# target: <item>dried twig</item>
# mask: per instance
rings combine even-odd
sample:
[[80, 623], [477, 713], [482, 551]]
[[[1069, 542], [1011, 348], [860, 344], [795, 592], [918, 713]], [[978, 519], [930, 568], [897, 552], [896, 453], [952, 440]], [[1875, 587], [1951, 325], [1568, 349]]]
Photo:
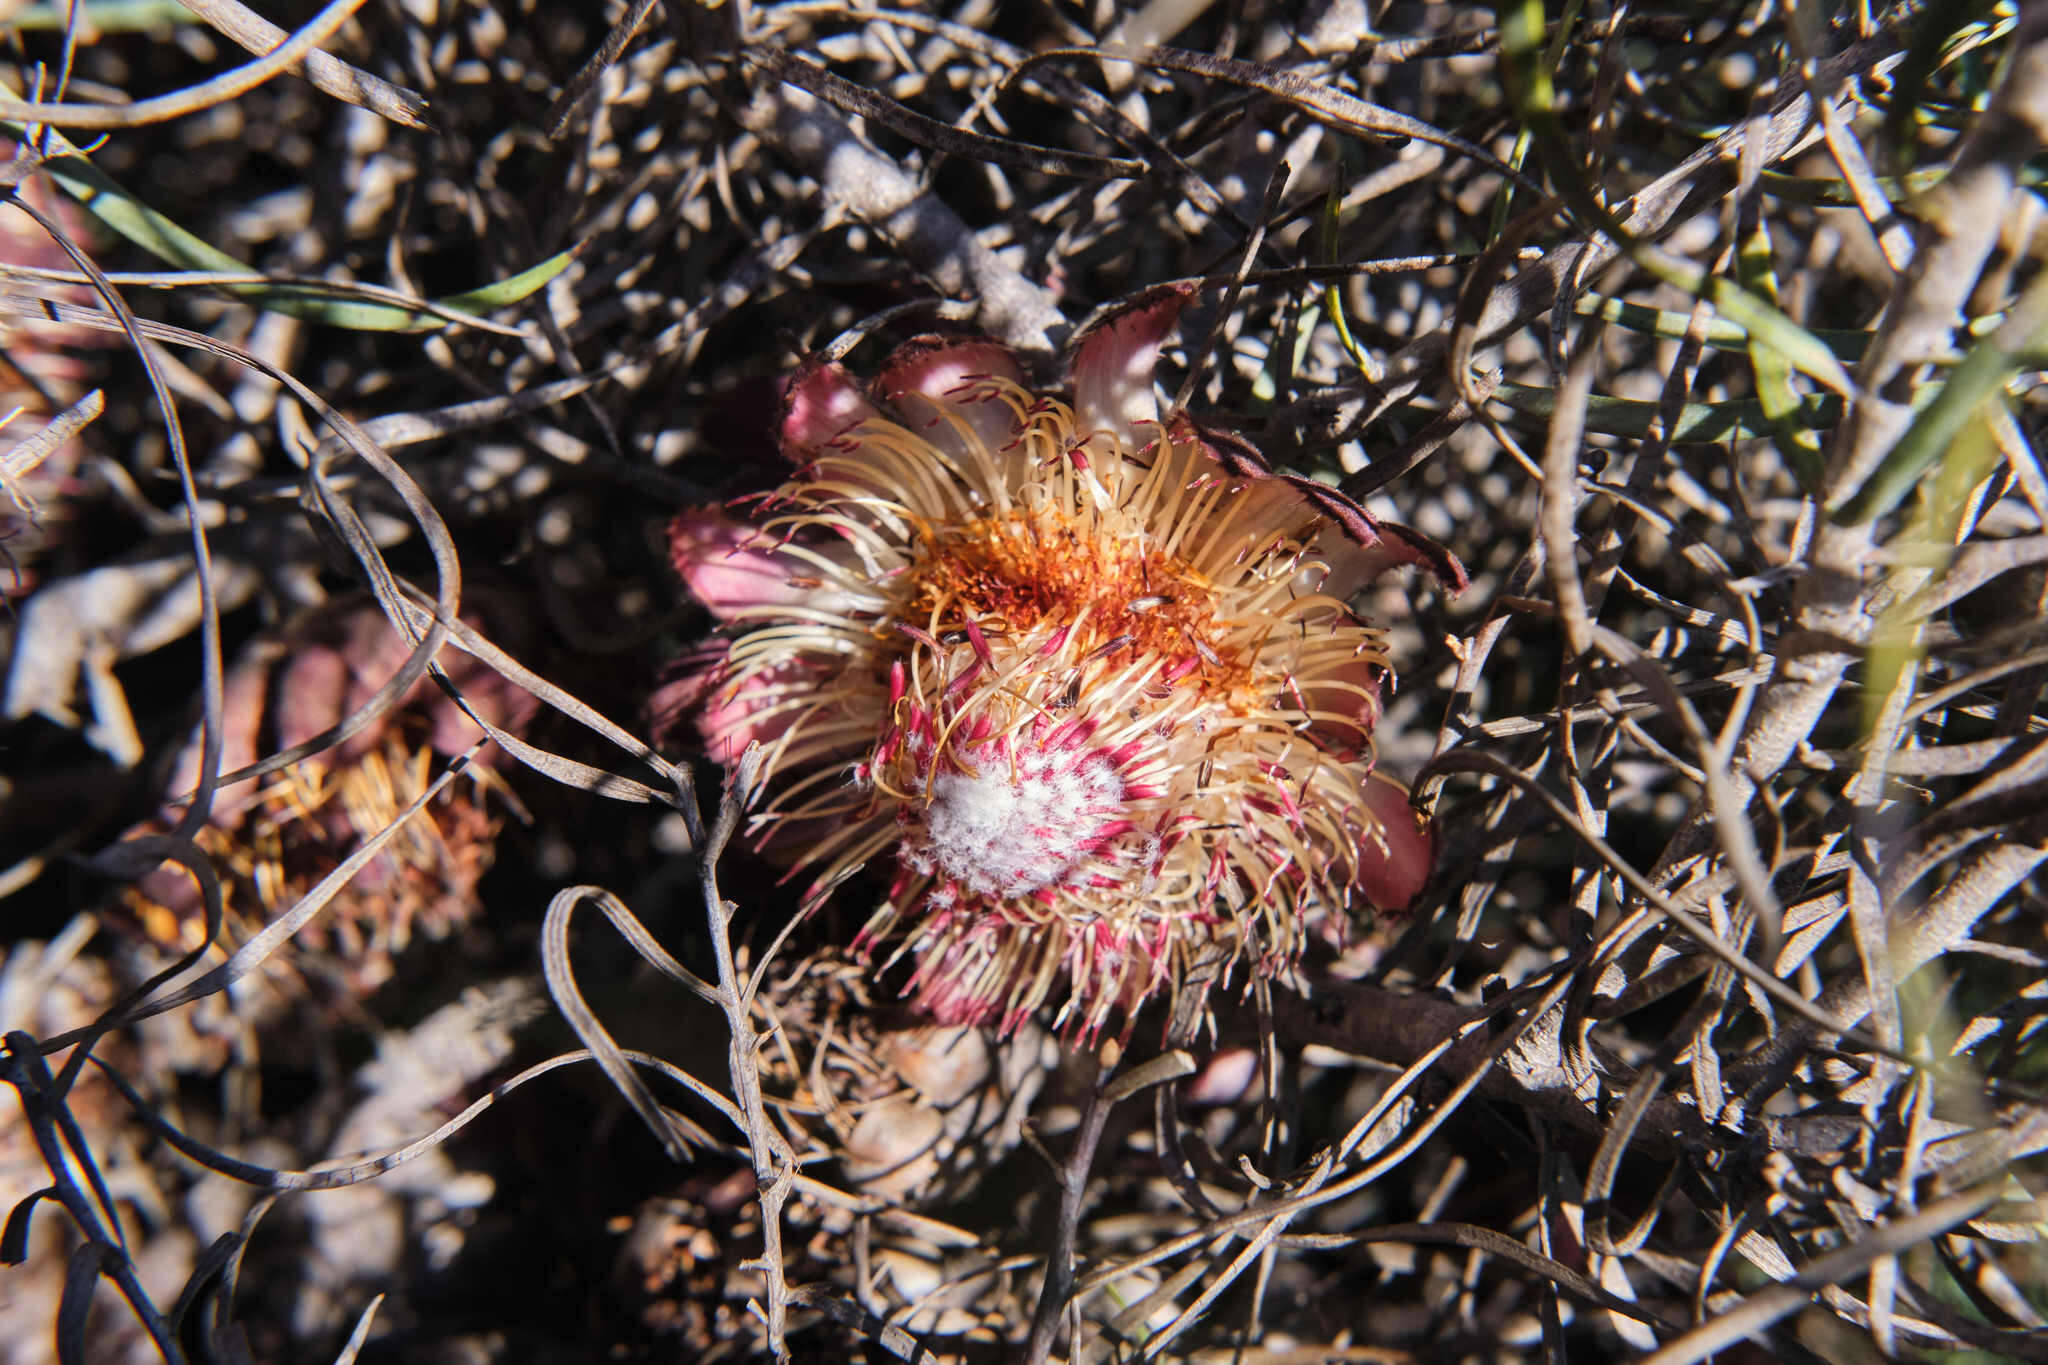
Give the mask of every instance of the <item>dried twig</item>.
[[[301, 73], [321, 91], [407, 127], [425, 127], [422, 116], [429, 102], [418, 93], [393, 84], [316, 49], [304, 55]], [[235, 0], [192, 0], [184, 6], [212, 27], [254, 54], [265, 55], [287, 40], [287, 32]]]
[[718, 862], [756, 790], [756, 779], [762, 755], [758, 746], [751, 746], [728, 778], [716, 819], [706, 835], [700, 857], [701, 881], [717, 973], [717, 998], [725, 1014], [730, 1037], [729, 1070], [747, 1136], [762, 1216], [763, 1248], [759, 1263], [767, 1285], [766, 1322], [769, 1344], [779, 1359], [787, 1359], [786, 1318], [789, 1300], [783, 1261], [782, 1214], [795, 1172], [795, 1157], [779, 1130], [768, 1122], [763, 1104], [758, 1065], [759, 1037], [753, 1024], [751, 1004], [736, 971], [730, 939], [730, 920], [738, 906], [723, 899], [718, 890]]
[[331, 0], [316, 16], [264, 57], [175, 94], [114, 106], [27, 102], [8, 96], [0, 96], [0, 120], [90, 131], [106, 131], [136, 128], [180, 118], [237, 98], [300, 63], [353, 16], [365, 0]]
[[944, 203], [905, 174], [893, 161], [858, 139], [842, 120], [810, 95], [772, 83], [764, 83], [740, 115], [744, 125], [768, 139], [797, 165], [816, 178], [826, 209], [870, 223], [890, 239], [908, 263], [948, 296], [974, 299], [978, 320], [989, 332], [1021, 351], [1048, 355], [1068, 328], [1049, 291], [1027, 279], [984, 245]]

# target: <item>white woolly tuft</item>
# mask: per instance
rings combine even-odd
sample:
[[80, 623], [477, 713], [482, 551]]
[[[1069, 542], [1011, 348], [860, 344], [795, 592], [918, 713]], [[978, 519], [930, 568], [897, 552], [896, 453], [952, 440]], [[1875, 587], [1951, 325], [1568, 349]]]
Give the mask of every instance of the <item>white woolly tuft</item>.
[[1119, 807], [1125, 795], [1125, 784], [1107, 760], [1090, 754], [1077, 763], [1069, 756], [1026, 751], [1012, 766], [995, 757], [976, 774], [948, 772], [934, 778], [925, 823], [929, 854], [939, 871], [973, 893], [1008, 898], [1024, 895], [1055, 883], [1085, 854], [1085, 843]]

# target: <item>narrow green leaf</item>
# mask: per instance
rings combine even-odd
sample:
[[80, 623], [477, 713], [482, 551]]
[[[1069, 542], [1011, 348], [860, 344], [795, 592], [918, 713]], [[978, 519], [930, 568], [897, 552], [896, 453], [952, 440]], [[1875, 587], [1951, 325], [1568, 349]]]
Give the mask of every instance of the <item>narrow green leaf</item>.
[[[1818, 438], [1813, 429], [1798, 420], [1802, 401], [1792, 382], [1792, 367], [1776, 349], [1751, 337], [1748, 348], [1758, 400], [1767, 420], [1777, 432], [1781, 452], [1802, 486], [1811, 492], [1820, 488], [1825, 466]], [[1751, 293], [1775, 307], [1778, 298], [1769, 232], [1760, 219], [1741, 244], [1737, 254], [1737, 275]]]
[[1776, 351], [1792, 368], [1846, 398], [1856, 390], [1849, 373], [1824, 342], [1767, 301], [1748, 290], [1736, 279], [1714, 275], [1648, 244], [1617, 237], [1632, 258], [1670, 286], [1698, 297], [1706, 297], [1724, 318], [1743, 328], [1753, 345], [1762, 344]]
[[[1688, 336], [1692, 316], [1687, 312], [1654, 308], [1611, 298], [1582, 294], [1574, 304], [1579, 315], [1598, 317], [1627, 329], [1675, 340]], [[1855, 364], [1867, 349], [1871, 334], [1868, 330], [1811, 328], [1807, 330], [1845, 364]], [[1703, 343], [1718, 350], [1747, 351], [1751, 343], [1747, 331], [1730, 320], [1716, 317], [1707, 322]], [[1987, 336], [2003, 322], [2003, 313], [1971, 319], [1966, 330], [1973, 336]], [[1929, 355], [1929, 362], [1936, 365], [1954, 365], [1963, 357], [1958, 352]]]
[[[196, 15], [175, 0], [81, 0], [77, 7], [90, 27], [105, 32], [132, 32], [165, 26], [198, 22]], [[69, 0], [28, 5], [7, 16], [6, 25], [18, 31], [62, 31], [68, 22]]]
[[1910, 166], [1920, 131], [1917, 120], [1919, 108], [1953, 38], [1984, 19], [1993, 7], [1994, 0], [1930, 0], [1913, 25], [1913, 36], [1907, 51], [1892, 74], [1892, 92], [1878, 141], [1888, 160], [1895, 166]]
[[1833, 520], [1846, 526], [1884, 515], [1897, 506], [1930, 468], [1943, 459], [1984, 402], [2003, 401], [2004, 388], [2018, 373], [2028, 355], [2048, 347], [2048, 276], [2038, 276], [1993, 335], [1978, 342], [1920, 411], [1905, 433], [1858, 490], [1829, 510]]
[[[1340, 285], [1334, 280], [1323, 289], [1323, 306], [1329, 313], [1340, 343], [1360, 372], [1377, 379], [1376, 367], [1353, 337], [1349, 328]], [[1322, 256], [1327, 263], [1339, 264], [1341, 217], [1341, 183], [1334, 179], [1325, 200], [1322, 223]], [[1348, 145], [1340, 142], [1338, 155], [1340, 170], [1345, 155], [1342, 149]], [[1297, 374], [1302, 360], [1298, 355], [1295, 361]]]
[[[1673, 443], [1715, 443], [1745, 439], [1770, 439], [1778, 432], [1758, 400], [1746, 399], [1721, 402], [1687, 404], [1682, 408], [1670, 438]], [[1634, 438], [1647, 436], [1660, 405], [1656, 402], [1595, 396], [1588, 402], [1585, 425], [1588, 432]], [[1521, 414], [1548, 420], [1555, 411], [1555, 390], [1503, 383], [1496, 391], [1493, 398]], [[1802, 396], [1793, 420], [1814, 428], [1830, 427], [1840, 421], [1843, 404], [1832, 396]]]
[[1854, 393], [1854, 382], [1827, 346], [1775, 307], [1744, 289], [1738, 281], [1709, 273], [1631, 235], [1602, 200], [1586, 174], [1555, 113], [1555, 88], [1542, 44], [1544, 11], [1541, 0], [1523, 0], [1522, 4], [1501, 6], [1500, 20], [1503, 81], [1537, 147], [1549, 176], [1577, 218], [1605, 234], [1630, 258], [1668, 284], [1696, 297], [1707, 297], [1722, 316], [1742, 327], [1754, 342], [1773, 348], [1795, 369], [1846, 398]]
[[[1689, 313], [1663, 309], [1582, 293], [1575, 302], [1575, 311], [1584, 316], [1596, 316], [1625, 328], [1672, 340], [1681, 339], [1689, 334], [1691, 319]], [[1737, 324], [1719, 317], [1708, 319], [1702, 340], [1707, 346], [1722, 350], [1746, 351], [1751, 343], [1748, 333]], [[1847, 334], [1861, 338], [1863, 333]]]
[[444, 297], [437, 301], [439, 307], [460, 312], [481, 314], [519, 302], [532, 295], [561, 274], [575, 257], [573, 248], [558, 253], [510, 277], [460, 294]]
[[[1760, 177], [1764, 192], [1782, 201], [1813, 206], [1856, 207], [1856, 200], [1846, 180], [1838, 177], [1809, 177], [1765, 170]], [[1879, 176], [1876, 182], [1889, 199], [1899, 201], [1927, 191], [1947, 177], [1948, 169], [1944, 166], [1911, 171], [1901, 177]]]
[[[476, 317], [527, 298], [565, 270], [575, 254], [571, 248], [509, 278], [415, 308], [346, 298], [315, 286], [283, 283], [220, 286], [224, 291], [254, 306], [353, 331], [426, 331], [450, 324], [449, 313]], [[132, 196], [53, 130], [41, 133], [58, 152], [43, 163], [52, 180], [106, 227], [160, 259], [182, 269], [211, 273], [255, 273], [247, 264], [222, 251]], [[0, 123], [11, 136], [25, 135], [19, 124]]]
[[1914, 589], [1923, 573], [1930, 572], [1938, 580], [1952, 563], [1973, 489], [1991, 474], [2000, 461], [2000, 449], [1984, 404], [1975, 407], [1954, 440], [1936, 475], [1921, 484], [1918, 502], [1905, 529], [1889, 543], [1898, 562], [1891, 572], [1903, 585], [1880, 614], [1870, 637], [1864, 693], [1864, 730], [1872, 734], [1900, 678], [1927, 655], [1926, 611]]
[[[50, 129], [42, 133], [63, 152], [44, 161], [43, 168], [55, 182], [109, 229], [166, 262], [187, 270], [248, 273], [249, 265], [221, 251], [135, 199], [91, 163], [85, 155]], [[20, 124], [0, 123], [11, 136], [20, 137], [25, 133]]]

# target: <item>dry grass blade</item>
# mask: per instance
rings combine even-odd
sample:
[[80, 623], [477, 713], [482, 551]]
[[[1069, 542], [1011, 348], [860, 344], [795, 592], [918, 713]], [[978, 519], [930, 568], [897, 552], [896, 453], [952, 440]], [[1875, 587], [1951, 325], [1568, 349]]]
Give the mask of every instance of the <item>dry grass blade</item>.
[[102, 390], [95, 389], [78, 400], [34, 433], [22, 439], [0, 455], [0, 483], [13, 497], [16, 482], [35, 470], [60, 447], [74, 438], [104, 412], [104, 396]]
[[[1431, 767], [1435, 772], [1476, 771], [1524, 786], [1602, 857], [1604, 861], [1676, 927], [1768, 997], [1811, 1024], [1826, 1028], [1837, 1028], [1843, 1022], [1830, 1014], [1824, 1004], [1810, 1001], [1759, 968], [1707, 925], [1701, 924], [1628, 864], [1603, 840], [1578, 824], [1572, 812], [1561, 800], [1528, 784], [1525, 776], [1488, 755], [1453, 753], [1437, 760]], [[1855, 1041], [1881, 1052], [1887, 1051], [1875, 1040], [1859, 1036]], [[1910, 1065], [1915, 1060], [1893, 1050], [1885, 1054]]]
[[459, 760], [441, 773], [396, 819], [368, 838], [293, 907], [235, 950], [228, 960], [167, 995], [153, 997], [129, 1009], [108, 1024], [128, 1023], [159, 1015], [228, 988], [257, 968], [324, 910], [349, 882], [377, 856], [382, 847], [431, 804], [460, 774], [465, 763]]
[[341, 1352], [336, 1358], [335, 1365], [353, 1365], [369, 1335], [377, 1310], [383, 1302], [383, 1296], [379, 1295], [364, 1309]]
[[[20, 1032], [9, 1033], [0, 1052], [0, 1077], [18, 1093], [44, 1161], [55, 1180], [55, 1196], [85, 1235], [70, 1257], [57, 1310], [55, 1336], [60, 1359], [85, 1360], [85, 1315], [91, 1306], [93, 1291], [102, 1277], [112, 1279], [166, 1361], [182, 1360], [182, 1348], [140, 1281], [103, 1178], [76, 1121], [65, 1106], [34, 1040]], [[92, 1189], [91, 1200], [78, 1188], [77, 1172], [82, 1168]], [[99, 1210], [105, 1210], [112, 1221], [102, 1222]]]
[[710, 1145], [709, 1135], [691, 1121], [662, 1107], [585, 1001], [569, 962], [569, 921], [576, 907], [592, 899], [637, 950], [672, 978], [713, 1000], [716, 994], [660, 949], [623, 904], [599, 887], [577, 887], [559, 893], [550, 904], [542, 940], [543, 968], [552, 998], [605, 1073], [662, 1144], [671, 1161], [688, 1161], [696, 1144]]
[[1287, 71], [1232, 58], [1156, 46], [1142, 52], [1126, 52], [1109, 48], [1049, 50], [1035, 53], [1012, 73], [1012, 79], [1020, 77], [1038, 63], [1086, 58], [1182, 72], [1239, 85], [1294, 103], [1314, 118], [1340, 130], [1371, 138], [1415, 138], [1458, 153], [1490, 168], [1540, 197], [1542, 190], [1484, 148], [1436, 128], [1419, 119], [1317, 84]]
[[1646, 1359], [1645, 1365], [1689, 1365], [1752, 1335], [1809, 1302], [1815, 1288], [1836, 1284], [1867, 1268], [1874, 1260], [1933, 1238], [1987, 1209], [1999, 1197], [1997, 1188], [1985, 1187], [1951, 1195], [1908, 1217], [1866, 1233], [1863, 1240], [1809, 1266], [1788, 1284], [1762, 1291], [1662, 1347]]
[[1147, 173], [1145, 162], [1083, 155], [981, 134], [934, 120], [838, 77], [825, 68], [775, 47], [748, 49], [748, 59], [773, 76], [820, 97], [846, 113], [858, 115], [890, 129], [923, 146], [948, 154], [991, 163], [1017, 166], [1046, 174], [1093, 180], [1132, 178]]
[[656, 0], [633, 0], [631, 7], [609, 30], [604, 41], [551, 103], [542, 120], [542, 126], [550, 138], [560, 137], [580, 104], [589, 94], [603, 75], [617, 60], [654, 7]]
[[788, 1291], [792, 1306], [815, 1309], [834, 1321], [871, 1337], [893, 1356], [909, 1365], [938, 1365], [939, 1358], [910, 1333], [881, 1319], [831, 1293], [800, 1285]]

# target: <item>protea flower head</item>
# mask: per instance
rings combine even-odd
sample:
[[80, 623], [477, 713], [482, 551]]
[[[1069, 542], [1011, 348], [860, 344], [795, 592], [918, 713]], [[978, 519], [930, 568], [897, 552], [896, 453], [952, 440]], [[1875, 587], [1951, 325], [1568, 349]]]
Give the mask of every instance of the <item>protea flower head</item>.
[[1315, 930], [1340, 939], [1354, 909], [1402, 910], [1429, 875], [1433, 844], [1398, 784], [1373, 772], [1371, 736], [1388, 676], [1382, 636], [1352, 615], [1344, 599], [1389, 562], [1425, 562], [1460, 587], [1463, 572], [1446, 553], [1311, 481], [1272, 472], [1251, 448], [1158, 408], [1152, 369], [1187, 293], [1154, 291], [1083, 335], [1075, 353], [1071, 402], [1030, 392], [1017, 359], [994, 342], [923, 338], [898, 349], [867, 392], [837, 363], [809, 362], [789, 382], [779, 435], [795, 474], [743, 524], [718, 512], [687, 512], [671, 530], [677, 567], [694, 592], [730, 629], [728, 642], [696, 657], [667, 700], [692, 709], [707, 746], [727, 760], [758, 740], [773, 787], [756, 827], [829, 890], [854, 866], [890, 856], [895, 881], [859, 938], [865, 948], [893, 941], [915, 961], [909, 994], [938, 1023], [1013, 1026], [1065, 988], [1060, 1024], [1089, 1037], [1157, 992], [1178, 993], [1198, 959], [1284, 970]]

